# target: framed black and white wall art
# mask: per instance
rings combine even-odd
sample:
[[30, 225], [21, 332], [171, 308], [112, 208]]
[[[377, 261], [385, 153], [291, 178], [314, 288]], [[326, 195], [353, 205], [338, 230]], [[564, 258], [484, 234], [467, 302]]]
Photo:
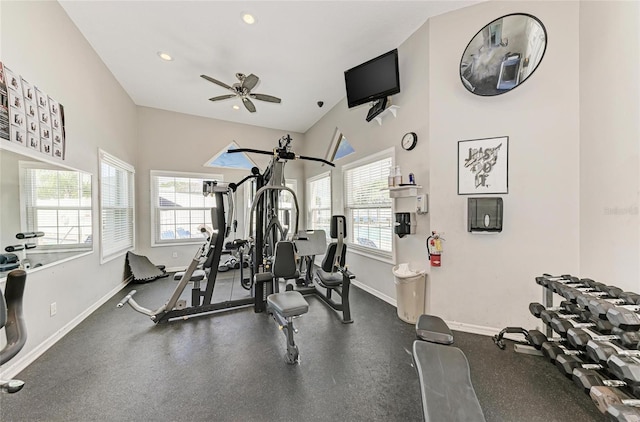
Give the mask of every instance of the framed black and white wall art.
[[458, 195], [504, 194], [508, 193], [508, 136], [458, 141]]

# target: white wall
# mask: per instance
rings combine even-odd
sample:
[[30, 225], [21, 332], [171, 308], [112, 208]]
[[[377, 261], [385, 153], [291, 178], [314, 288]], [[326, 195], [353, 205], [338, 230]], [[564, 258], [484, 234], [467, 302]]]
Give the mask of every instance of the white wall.
[[[533, 278], [544, 273], [579, 273], [578, 239], [579, 235], [579, 84], [575, 71], [579, 66], [578, 2], [490, 2], [431, 19], [429, 79], [430, 83], [431, 225], [434, 230], [445, 232], [446, 241], [442, 267], [432, 271], [431, 311], [447, 320], [487, 327], [522, 326], [529, 327], [536, 322], [527, 313], [527, 303], [541, 299], [541, 290]], [[525, 83], [508, 93], [493, 97], [482, 97], [471, 94], [461, 85], [458, 71], [462, 50], [479, 29], [497, 17], [514, 12], [534, 14], [545, 26], [548, 36], [547, 49], [540, 65]], [[457, 141], [509, 135], [509, 195], [500, 195], [504, 201], [504, 228], [500, 234], [474, 235], [465, 231], [467, 197], [457, 195]]]
[[[640, 291], [640, 169], [640, 2], [604, 2], [581, 2], [580, 13], [580, 143], [581, 212], [580, 217], [580, 259], [581, 275], [619, 286], [625, 290]], [[607, 31], [600, 30], [604, 23]]]
[[[336, 128], [343, 133], [355, 150], [353, 154], [336, 161], [336, 167], [332, 169], [332, 210], [334, 214], [343, 213], [343, 191], [342, 166], [390, 147], [395, 148], [395, 158], [405, 178], [413, 171], [418, 185], [428, 186], [429, 169], [428, 132], [428, 88], [427, 84], [428, 24], [419, 29], [400, 46], [393, 46], [378, 52], [381, 54], [398, 47], [401, 93], [392, 96], [392, 103], [399, 107], [396, 118], [390, 115], [384, 116], [381, 127], [376, 121], [365, 122], [369, 105], [363, 105], [349, 110], [345, 99], [336, 105], [306, 133], [305, 154], [311, 156], [325, 158]], [[396, 295], [392, 271], [393, 263], [376, 260], [349, 251], [347, 260], [350, 269], [356, 276], [357, 281], [374, 290], [393, 303]], [[424, 242], [429, 231], [429, 219], [427, 215], [419, 215], [417, 223], [417, 234], [400, 239], [394, 235], [395, 262], [409, 262], [414, 269], [426, 269], [427, 256]], [[400, 147], [400, 141], [405, 132], [417, 133], [418, 143], [414, 150], [407, 152]], [[413, 211], [414, 201], [408, 198], [395, 199], [394, 206], [397, 212]], [[309, 162], [305, 165], [305, 178], [327, 171], [327, 167]]]
[[[282, 131], [194, 116], [144, 107], [139, 107], [138, 145], [139, 157], [136, 173], [137, 252], [148, 257], [155, 264], [163, 264], [170, 268], [186, 267], [197, 250], [198, 245], [151, 247], [150, 186], [150, 170], [157, 170], [212, 174], [223, 174], [225, 182], [237, 182], [251, 173], [247, 170], [239, 170], [204, 167], [204, 163], [233, 141], [242, 148], [248, 148], [271, 151], [278, 146], [278, 140], [287, 133], [291, 134], [293, 151], [297, 151], [304, 140], [304, 134]], [[301, 199], [303, 193], [302, 164], [295, 160], [285, 164], [285, 177], [289, 179], [299, 179], [298, 186]], [[256, 154], [247, 154], [258, 166], [263, 172], [270, 161], [271, 156]], [[241, 219], [239, 219], [237, 238], [245, 238]], [[243, 196], [239, 188], [237, 208], [244, 209]], [[177, 252], [177, 258], [172, 257], [173, 252]], [[237, 112], [247, 112], [243, 109]]]
[[[137, 112], [133, 103], [64, 12], [57, 2], [2, 2], [1, 26], [2, 60], [13, 70], [44, 90], [59, 101], [65, 108], [67, 150], [64, 164], [91, 173], [93, 177], [93, 202], [94, 254], [29, 274], [25, 291], [24, 310], [29, 333], [25, 348], [12, 363], [38, 352], [37, 347], [47, 340], [63, 333], [76, 318], [119, 286], [123, 279], [124, 259], [117, 259], [104, 265], [99, 264], [99, 224], [97, 176], [98, 166], [97, 150], [101, 148], [135, 165], [137, 152], [136, 141]], [[49, 311], [51, 302], [57, 302], [57, 315], [50, 317]]]

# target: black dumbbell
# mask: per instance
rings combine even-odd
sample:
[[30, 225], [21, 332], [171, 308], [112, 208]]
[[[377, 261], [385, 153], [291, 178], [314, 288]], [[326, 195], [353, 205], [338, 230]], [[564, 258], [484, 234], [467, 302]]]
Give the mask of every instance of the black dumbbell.
[[636, 350], [625, 350], [610, 342], [594, 340], [592, 339], [587, 342], [585, 350], [586, 354], [591, 361], [596, 362], [602, 365], [607, 365], [608, 359], [614, 355], [624, 355], [640, 357], [640, 351]]
[[588, 394], [591, 388], [595, 386], [621, 387], [630, 386], [629, 384], [623, 381], [615, 379], [608, 379], [596, 370], [582, 367], [577, 367], [573, 369], [572, 378], [575, 384]]
[[606, 335], [590, 330], [589, 327], [575, 327], [567, 329], [566, 337], [569, 344], [574, 348], [581, 350], [585, 350], [589, 340], [594, 340], [607, 342], [616, 341], [620, 343], [624, 347], [634, 347], [638, 344], [636, 333], [625, 335], [620, 335], [612, 334]]
[[613, 422], [625, 422], [636, 421], [640, 420], [640, 409], [634, 407], [628, 406], [621, 404], [614, 404], [609, 406], [608, 407], [606, 412], [607, 414], [607, 420]]
[[640, 315], [636, 312], [640, 312], [640, 305], [622, 305], [608, 308], [606, 314], [606, 318], [615, 326], [626, 331], [636, 331], [640, 329]]
[[[569, 349], [558, 341], [546, 341], [541, 346], [541, 350], [544, 356], [548, 358], [550, 362], [555, 364], [557, 357], [562, 354], [567, 355], [582, 355], [583, 352], [576, 350]], [[563, 339], [550, 339], [553, 340], [565, 340]]]
[[632, 398], [619, 388], [600, 386], [594, 386], [590, 389], [589, 394], [597, 408], [602, 413], [606, 413], [608, 407], [612, 405], [622, 405], [636, 407], [640, 406], [640, 400]]
[[[574, 347], [580, 350], [584, 349], [589, 338], [596, 336], [608, 335], [611, 331], [613, 327], [610, 322], [591, 317], [590, 318], [589, 322], [578, 323], [569, 319], [556, 317], [551, 320], [550, 327], [562, 337], [566, 337], [569, 343]], [[586, 336], [580, 346], [572, 343], [572, 339], [568, 338], [570, 331], [575, 331], [574, 335], [579, 333]], [[587, 330], [592, 327], [596, 332], [589, 330]], [[575, 332], [577, 330], [582, 330], [582, 331]], [[583, 334], [583, 330], [584, 332], [588, 334]]]

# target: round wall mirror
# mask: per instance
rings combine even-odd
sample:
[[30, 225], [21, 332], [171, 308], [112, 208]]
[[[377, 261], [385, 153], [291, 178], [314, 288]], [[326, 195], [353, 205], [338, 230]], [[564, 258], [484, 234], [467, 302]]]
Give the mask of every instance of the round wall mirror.
[[468, 44], [462, 56], [460, 64], [460, 75], [463, 85], [472, 93], [482, 96], [493, 96], [507, 92], [524, 82], [535, 70], [541, 61], [546, 49], [547, 39], [546, 29], [539, 19], [531, 15], [525, 14], [510, 14], [494, 20], [479, 31]]

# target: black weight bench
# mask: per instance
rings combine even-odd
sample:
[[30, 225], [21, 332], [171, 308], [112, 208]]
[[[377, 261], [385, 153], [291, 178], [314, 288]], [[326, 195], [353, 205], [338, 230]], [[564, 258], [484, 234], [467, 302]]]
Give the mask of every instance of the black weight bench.
[[276, 244], [271, 273], [260, 273], [255, 275], [255, 281], [256, 285], [264, 283], [270, 280], [273, 284], [271, 290], [277, 292], [267, 296], [267, 310], [273, 317], [286, 337], [287, 341], [287, 351], [285, 355], [285, 361], [289, 364], [296, 364], [299, 360], [299, 351], [294, 339], [294, 333], [297, 332], [293, 324], [293, 318], [308, 312], [309, 305], [300, 292], [290, 290], [279, 293], [279, 288], [278, 283], [281, 278], [287, 280], [299, 278], [299, 273], [296, 268], [294, 243], [286, 241], [281, 241]]
[[447, 324], [439, 317], [432, 315], [422, 314], [418, 319], [416, 323], [416, 334], [419, 339], [429, 342], [446, 345], [451, 345], [454, 341], [453, 335]]
[[425, 422], [484, 422], [485, 418], [475, 393], [470, 377], [469, 365], [466, 356], [459, 348], [417, 340], [413, 344], [413, 361], [418, 374], [421, 393], [423, 413]]

